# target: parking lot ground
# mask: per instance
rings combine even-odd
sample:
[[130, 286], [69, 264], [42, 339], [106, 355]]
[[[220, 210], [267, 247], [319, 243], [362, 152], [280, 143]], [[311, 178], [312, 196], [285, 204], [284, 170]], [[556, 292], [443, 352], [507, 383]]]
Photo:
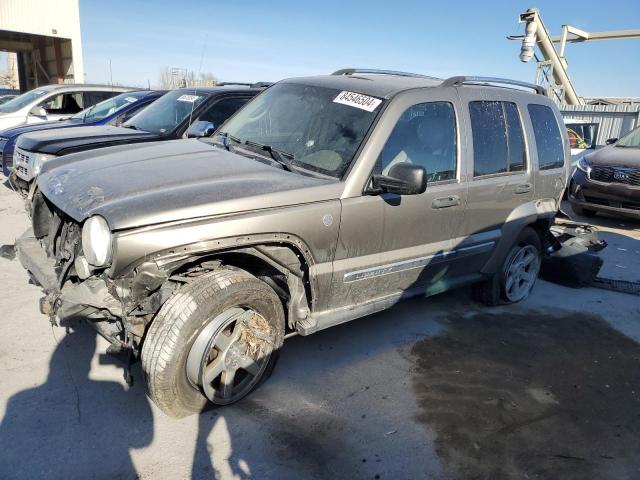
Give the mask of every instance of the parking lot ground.
[[[427, 299], [413, 299], [383, 312], [306, 337], [294, 337], [286, 342], [274, 374], [262, 387], [237, 405], [178, 420], [165, 417], [145, 396], [138, 364], [134, 370], [135, 385], [126, 388], [119, 362], [103, 353], [107, 344], [85, 325], [53, 329], [38, 311], [39, 287], [32, 285], [17, 259], [0, 258], [0, 478], [105, 479], [209, 478], [306, 479], [342, 478], [359, 479], [468, 478], [640, 478], [640, 297], [599, 289], [571, 289], [540, 280], [529, 299], [515, 306], [486, 308], [471, 301], [468, 288]], [[596, 218], [605, 227], [610, 247], [602, 252], [607, 270], [624, 254], [629, 262], [640, 248], [640, 224], [616, 225], [617, 220]], [[10, 244], [28, 225], [20, 199], [0, 184], [0, 244]]]

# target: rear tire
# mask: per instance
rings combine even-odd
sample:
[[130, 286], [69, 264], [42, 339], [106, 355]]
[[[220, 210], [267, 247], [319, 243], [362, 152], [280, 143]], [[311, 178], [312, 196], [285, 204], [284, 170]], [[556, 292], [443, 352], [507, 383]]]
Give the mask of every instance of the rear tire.
[[515, 303], [527, 298], [534, 286], [540, 270], [541, 262], [541, 241], [537, 232], [530, 227], [526, 227], [521, 232], [505, 258], [500, 269], [487, 280], [474, 286], [473, 295], [476, 300], [489, 306]]
[[598, 213], [594, 210], [588, 209], [574, 205], [570, 205], [574, 213], [579, 216], [589, 217], [593, 217]]
[[[202, 411], [209, 402], [224, 405], [236, 402], [253, 390], [268, 377], [276, 362], [279, 350], [283, 343], [285, 323], [283, 307], [279, 297], [266, 283], [241, 270], [221, 269], [202, 276], [185, 286], [165, 303], [151, 323], [142, 347], [142, 365], [148, 396], [169, 416], [180, 417]], [[220, 370], [216, 377], [210, 378], [214, 371]]]

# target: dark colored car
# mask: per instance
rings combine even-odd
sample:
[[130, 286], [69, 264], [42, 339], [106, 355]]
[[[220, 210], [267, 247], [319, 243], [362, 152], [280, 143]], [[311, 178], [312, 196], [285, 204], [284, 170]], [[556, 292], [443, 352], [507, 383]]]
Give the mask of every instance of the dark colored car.
[[67, 120], [22, 125], [0, 131], [0, 157], [5, 176], [9, 176], [13, 165], [13, 157], [15, 145], [19, 136], [26, 133], [46, 130], [84, 126], [113, 125], [118, 126], [125, 122], [165, 93], [164, 91], [152, 91], [146, 90], [139, 91], [127, 92], [105, 100], [78, 113]]
[[185, 137], [203, 137], [211, 135], [215, 129], [249, 100], [262, 91], [267, 84], [225, 84], [208, 88], [183, 88], [168, 92], [155, 102], [119, 127], [110, 126], [58, 129], [21, 135], [18, 140], [14, 157], [16, 182], [21, 191], [28, 190], [30, 184], [38, 173], [42, 163], [58, 156], [117, 145], [178, 139]]
[[619, 140], [613, 139], [608, 141], [609, 145], [590, 154], [580, 159], [570, 181], [568, 197], [574, 211], [580, 215], [591, 216], [599, 212], [607, 212], [615, 214], [640, 218], [640, 126], [627, 134]]

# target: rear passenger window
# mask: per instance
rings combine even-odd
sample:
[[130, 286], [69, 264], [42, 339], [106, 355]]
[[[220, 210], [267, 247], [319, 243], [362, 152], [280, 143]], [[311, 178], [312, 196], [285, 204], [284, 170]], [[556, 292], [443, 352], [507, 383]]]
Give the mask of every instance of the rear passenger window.
[[414, 105], [403, 113], [386, 143], [376, 164], [376, 173], [386, 175], [394, 164], [404, 162], [423, 166], [427, 172], [427, 178], [429, 182], [452, 180], [456, 178], [457, 150], [455, 113], [452, 104], [448, 102], [433, 102]]
[[488, 101], [474, 101], [469, 103], [474, 153], [474, 176], [480, 176], [503, 173], [520, 172], [526, 170], [526, 151], [521, 122], [517, 107], [513, 102]]
[[560, 168], [564, 166], [564, 147], [557, 120], [551, 108], [543, 105], [529, 104], [528, 109], [532, 122], [536, 143], [539, 169], [542, 170]]

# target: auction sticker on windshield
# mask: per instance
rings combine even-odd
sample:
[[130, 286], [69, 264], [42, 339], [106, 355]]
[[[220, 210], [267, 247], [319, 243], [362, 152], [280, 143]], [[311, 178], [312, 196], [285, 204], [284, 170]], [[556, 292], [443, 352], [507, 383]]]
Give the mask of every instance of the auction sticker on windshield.
[[361, 94], [348, 91], [341, 91], [332, 102], [350, 106], [372, 112], [383, 102], [377, 98]]
[[184, 94], [186, 95], [182, 95], [176, 100], [180, 101], [192, 103], [201, 98], [200, 96], [192, 95], [188, 95]]

